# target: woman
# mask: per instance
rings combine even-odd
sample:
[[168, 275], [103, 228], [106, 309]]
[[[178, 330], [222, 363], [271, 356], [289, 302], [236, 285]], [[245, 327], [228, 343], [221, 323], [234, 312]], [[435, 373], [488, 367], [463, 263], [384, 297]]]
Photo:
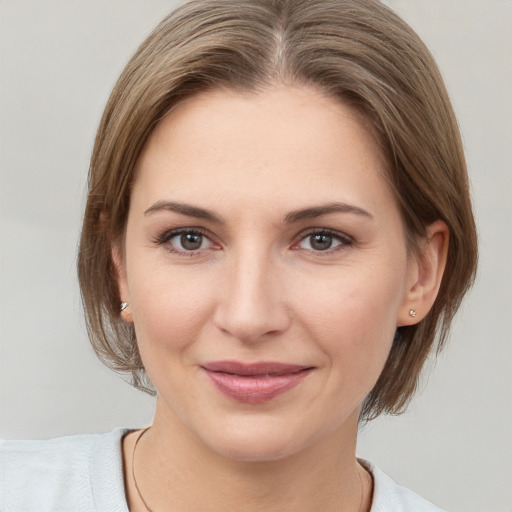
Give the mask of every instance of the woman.
[[105, 109], [92, 156], [88, 198], [79, 253], [79, 275], [91, 340], [97, 353], [111, 368], [132, 373], [134, 386], [158, 393], [154, 423], [144, 431], [118, 430], [107, 435], [64, 438], [43, 443], [4, 443], [2, 450], [2, 509], [73, 510], [317, 510], [334, 511], [439, 510], [422, 498], [397, 485], [370, 463], [355, 458], [358, 423], [403, 410], [414, 392], [420, 370], [434, 346], [442, 347], [451, 321], [475, 274], [476, 236], [459, 133], [442, 81], [430, 54], [412, 30], [387, 8], [374, 0], [191, 1], [165, 19], [146, 40], [124, 70]]

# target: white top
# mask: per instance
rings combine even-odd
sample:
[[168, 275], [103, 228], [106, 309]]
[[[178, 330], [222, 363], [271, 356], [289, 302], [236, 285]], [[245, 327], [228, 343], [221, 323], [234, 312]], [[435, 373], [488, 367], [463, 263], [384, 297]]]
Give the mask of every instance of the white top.
[[[109, 433], [61, 437], [45, 441], [0, 441], [0, 512], [129, 512], [125, 493], [122, 461], [121, 440], [127, 429], [117, 429]], [[439, 508], [413, 492], [399, 485], [368, 461], [360, 461], [372, 472], [374, 480], [374, 491], [371, 512], [443, 512]]]

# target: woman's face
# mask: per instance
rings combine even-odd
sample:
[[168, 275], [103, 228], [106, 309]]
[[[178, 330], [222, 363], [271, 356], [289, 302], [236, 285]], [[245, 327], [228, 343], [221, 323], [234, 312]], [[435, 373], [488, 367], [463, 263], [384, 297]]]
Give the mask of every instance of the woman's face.
[[375, 383], [385, 363], [397, 325], [407, 324], [407, 293], [416, 275], [415, 265], [406, 248], [403, 223], [395, 200], [385, 177], [385, 164], [372, 137], [350, 108], [309, 88], [276, 88], [253, 95], [222, 91], [203, 93], [183, 103], [159, 124], [142, 152], [133, 189], [120, 274], [121, 299], [130, 303], [141, 355], [150, 378], [159, 393], [156, 418], [188, 434], [188, 438], [223, 455], [244, 460], [265, 460], [283, 458], [322, 441], [355, 437], [360, 404]]

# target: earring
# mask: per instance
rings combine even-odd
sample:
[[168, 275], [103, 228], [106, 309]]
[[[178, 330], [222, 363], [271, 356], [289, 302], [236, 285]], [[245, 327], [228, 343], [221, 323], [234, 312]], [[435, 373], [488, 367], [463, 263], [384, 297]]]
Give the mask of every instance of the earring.
[[414, 309], [410, 309], [409, 312], [409, 316], [413, 317], [413, 318], [415, 317], [417, 313]]
[[132, 323], [133, 320], [131, 311], [129, 307], [129, 303], [127, 302], [122, 302], [120, 306], [120, 313], [123, 320], [128, 323]]

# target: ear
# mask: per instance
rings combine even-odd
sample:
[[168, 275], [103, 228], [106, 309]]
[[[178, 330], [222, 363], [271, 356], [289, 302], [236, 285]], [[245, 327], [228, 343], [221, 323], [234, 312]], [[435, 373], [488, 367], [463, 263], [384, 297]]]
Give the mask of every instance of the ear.
[[416, 324], [426, 316], [434, 303], [439, 290], [446, 265], [449, 241], [449, 230], [446, 224], [439, 220], [428, 226], [426, 230], [426, 237], [420, 241], [418, 253], [411, 254], [409, 260], [409, 274], [403, 302], [397, 320], [397, 326], [403, 326]]
[[133, 322], [130, 304], [130, 297], [127, 279], [126, 267], [123, 256], [118, 244], [114, 244], [112, 248], [111, 253], [116, 273], [119, 295], [122, 303], [128, 303], [128, 306], [120, 311], [122, 317], [126, 322], [131, 323]]

